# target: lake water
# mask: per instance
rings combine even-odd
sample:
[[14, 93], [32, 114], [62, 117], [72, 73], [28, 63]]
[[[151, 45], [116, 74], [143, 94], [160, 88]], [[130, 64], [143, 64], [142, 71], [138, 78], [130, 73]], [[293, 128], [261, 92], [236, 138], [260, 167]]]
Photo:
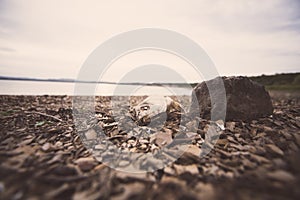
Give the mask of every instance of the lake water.
[[[75, 83], [53, 82], [47, 82], [25, 81], [14, 81], [0, 80], [0, 94], [5, 95], [74, 95]], [[191, 95], [192, 88], [188, 87], [170, 87], [148, 86], [139, 86], [117, 85], [119, 86], [108, 84], [97, 84], [95, 91], [92, 95], [104, 96], [117, 95], [177, 95]], [[83, 92], [79, 95], [91, 95]], [[86, 84], [85, 82], [85, 86], [94, 86], [91, 84]]]

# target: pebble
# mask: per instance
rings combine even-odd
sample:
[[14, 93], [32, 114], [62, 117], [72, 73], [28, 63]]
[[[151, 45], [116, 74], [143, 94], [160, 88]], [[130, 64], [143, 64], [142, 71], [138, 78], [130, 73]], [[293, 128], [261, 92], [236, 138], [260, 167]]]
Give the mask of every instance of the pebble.
[[178, 165], [174, 164], [174, 168], [177, 174], [179, 175], [187, 172], [195, 175], [199, 173], [199, 172], [198, 168], [196, 164], [188, 165]]
[[300, 133], [299, 132], [294, 134], [295, 140], [299, 147], [300, 147]]
[[265, 126], [264, 125], [264, 131], [267, 133], [275, 132], [274, 131], [271, 127]]
[[144, 150], [145, 148], [146, 150], [148, 146], [145, 144], [143, 144], [139, 147]]
[[288, 182], [295, 181], [296, 179], [293, 174], [290, 173], [286, 171], [282, 170], [278, 170], [276, 171], [267, 173], [267, 175], [268, 177], [279, 181]]
[[185, 152], [190, 153], [196, 156], [200, 157], [200, 155], [202, 151], [201, 149], [194, 145], [188, 145], [188, 146], [185, 151]]
[[225, 145], [229, 143], [227, 139], [218, 139], [216, 143], [217, 144], [221, 145]]
[[141, 190], [142, 192], [145, 188], [145, 185], [139, 182], [132, 182], [134, 183], [129, 183], [125, 185], [123, 185], [122, 189], [123, 193], [119, 194], [120, 195], [114, 197], [113, 199], [116, 200], [131, 199], [131, 197], [136, 195], [140, 193]]
[[289, 146], [289, 148], [295, 152], [299, 151], [299, 149], [295, 143], [293, 142], [291, 142]]
[[93, 129], [89, 129], [85, 134], [87, 140], [92, 140], [97, 139], [97, 134], [95, 130]]
[[151, 136], [150, 142], [153, 142], [160, 147], [161, 147], [165, 146], [169, 144], [173, 141], [172, 137], [172, 133], [168, 132], [161, 132], [161, 131], [157, 133], [152, 135]]
[[85, 171], [89, 171], [93, 169], [96, 165], [97, 164], [94, 158], [88, 157], [86, 158], [80, 158], [75, 161], [75, 162], [79, 167], [81, 170], [85, 172]]
[[288, 140], [292, 140], [292, 138], [293, 140], [292, 135], [285, 131], [279, 131], [280, 133], [284, 135], [284, 137]]
[[129, 165], [131, 163], [127, 160], [122, 160], [117, 164], [121, 167], [124, 167]]
[[286, 163], [283, 159], [277, 158], [273, 160], [272, 160], [275, 166], [279, 168], [285, 168], [286, 167]]
[[20, 146], [29, 145], [33, 140], [33, 138], [29, 138], [25, 140], [20, 143]]
[[95, 145], [94, 149], [97, 150], [105, 150], [106, 149], [105, 146], [106, 145], [98, 144], [96, 145]]
[[139, 142], [145, 144], [149, 144], [149, 141], [144, 139], [140, 139], [142, 140], [139, 140]]
[[0, 193], [1, 193], [5, 190], [5, 186], [3, 182], [0, 182]]
[[270, 161], [264, 157], [254, 154], [250, 154], [251, 158], [261, 164], [262, 163], [269, 163]]
[[216, 193], [212, 184], [206, 183], [208, 184], [204, 183], [200, 182], [201, 183], [198, 183], [195, 187], [198, 192], [197, 192], [199, 200], [200, 199], [206, 199], [210, 200], [212, 199], [216, 199]]
[[42, 146], [42, 150], [46, 152], [48, 152], [52, 150], [53, 148], [51, 144], [50, 143], [46, 143]]
[[175, 174], [175, 170], [172, 168], [168, 166], [166, 167], [164, 167], [164, 173], [168, 174], [173, 175]]
[[282, 156], [284, 155], [284, 152], [278, 147], [273, 144], [269, 144], [267, 145], [266, 146], [267, 150], [269, 150], [271, 152], [279, 155]]
[[47, 161], [48, 164], [53, 164], [51, 163], [59, 162], [63, 160], [62, 158], [62, 154], [58, 154], [54, 156], [51, 160]]
[[188, 122], [186, 125], [187, 130], [193, 132], [197, 132], [198, 127], [197, 129], [199, 123], [195, 120]]
[[185, 182], [184, 181], [179, 179], [175, 177], [169, 176], [163, 176], [160, 182], [163, 183], [169, 183], [181, 185], [183, 187], [185, 186]]
[[197, 136], [198, 134], [199, 133], [191, 132], [187, 132], [186, 135], [188, 138], [193, 138]]
[[254, 162], [248, 160], [248, 159], [244, 159], [242, 160], [243, 166], [244, 166], [246, 167], [244, 168], [253, 169], [258, 165]]
[[222, 120], [218, 120], [215, 122], [218, 127], [222, 130], [225, 130], [224, 121]]
[[235, 122], [226, 122], [226, 128], [232, 132], [234, 132], [235, 124]]
[[58, 141], [55, 143], [55, 147], [62, 147], [63, 145], [64, 144], [60, 141]]

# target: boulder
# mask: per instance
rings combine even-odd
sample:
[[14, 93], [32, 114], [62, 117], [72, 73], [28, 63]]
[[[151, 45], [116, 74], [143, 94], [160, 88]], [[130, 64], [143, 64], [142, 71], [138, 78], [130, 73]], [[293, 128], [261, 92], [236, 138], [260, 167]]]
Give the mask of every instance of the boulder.
[[[196, 110], [194, 108], [199, 106], [200, 117], [202, 118], [209, 119], [213, 118], [212, 120], [224, 119], [224, 113], [226, 113], [226, 121], [237, 120], [247, 121], [271, 115], [273, 112], [273, 108], [270, 96], [263, 86], [255, 82], [251, 81], [248, 77], [241, 77], [218, 77], [214, 79], [198, 84], [194, 89], [193, 93], [193, 97], [191, 111]], [[214, 100], [213, 105], [211, 103], [211, 96]], [[212, 117], [210, 114], [214, 113]], [[210, 88], [210, 93], [208, 89], [208, 88]]]

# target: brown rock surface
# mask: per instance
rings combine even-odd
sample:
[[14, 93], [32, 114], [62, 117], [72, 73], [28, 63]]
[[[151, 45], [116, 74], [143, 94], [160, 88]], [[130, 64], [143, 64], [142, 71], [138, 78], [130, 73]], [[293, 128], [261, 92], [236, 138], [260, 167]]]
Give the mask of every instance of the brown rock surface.
[[[222, 84], [220, 84], [220, 77], [198, 84], [194, 89], [194, 93], [197, 99], [194, 98], [192, 108], [196, 107], [198, 102], [200, 113], [200, 117], [207, 119], [211, 119], [211, 112], [215, 110], [215, 119], [222, 119], [222, 112], [226, 112], [226, 121], [235, 120], [250, 120], [271, 115], [273, 112], [273, 108], [270, 96], [264, 87], [255, 82], [251, 81], [248, 77], [239, 77], [222, 77], [226, 93], [226, 103], [222, 102], [222, 97], [224, 94], [222, 89]], [[215, 97], [215, 101], [214, 105], [211, 105], [211, 95]], [[211, 93], [209, 92], [207, 84], [209, 86]]]

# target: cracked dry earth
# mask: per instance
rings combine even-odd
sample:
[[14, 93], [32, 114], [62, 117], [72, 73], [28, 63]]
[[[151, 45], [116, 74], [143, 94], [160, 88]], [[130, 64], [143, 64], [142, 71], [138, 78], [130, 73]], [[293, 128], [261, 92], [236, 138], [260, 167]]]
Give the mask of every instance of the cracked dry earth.
[[[232, 121], [225, 123], [225, 130], [219, 130], [220, 136], [211, 152], [203, 157], [198, 157], [202, 150], [200, 145], [206, 135], [205, 131], [209, 121], [198, 119], [192, 119], [186, 124], [200, 123], [199, 129], [186, 133], [185, 139], [190, 142], [187, 151], [174, 162], [163, 168], [154, 172], [130, 174], [111, 169], [93, 157], [90, 151], [86, 149], [76, 131], [73, 120], [71, 96], [1, 96], [0, 119], [0, 199], [300, 199], [300, 158], [299, 154], [300, 142], [300, 113], [299, 96], [290, 96], [271, 94], [274, 107], [274, 114], [269, 117], [254, 120], [250, 122]], [[107, 137], [116, 145], [129, 151], [148, 152], [153, 153], [153, 149], [160, 148], [161, 143], [146, 136], [135, 137], [129, 132], [125, 133], [116, 128], [116, 122], [110, 119], [108, 105], [109, 97], [99, 97], [96, 109], [98, 119], [97, 124], [106, 130]], [[175, 131], [170, 127], [159, 133], [152, 130], [153, 134], [160, 135], [160, 141], [168, 140], [173, 141]], [[91, 128], [85, 132], [87, 137], [97, 137]], [[142, 132], [143, 128], [132, 131]]]

